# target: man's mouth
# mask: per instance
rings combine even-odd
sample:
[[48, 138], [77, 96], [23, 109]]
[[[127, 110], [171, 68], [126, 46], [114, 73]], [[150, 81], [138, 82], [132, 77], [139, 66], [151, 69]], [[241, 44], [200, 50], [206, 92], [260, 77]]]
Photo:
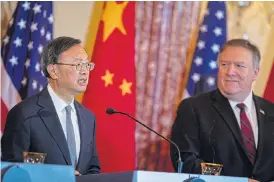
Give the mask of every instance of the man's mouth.
[[85, 83], [87, 80], [87, 78], [82, 78], [77, 81], [80, 83]]

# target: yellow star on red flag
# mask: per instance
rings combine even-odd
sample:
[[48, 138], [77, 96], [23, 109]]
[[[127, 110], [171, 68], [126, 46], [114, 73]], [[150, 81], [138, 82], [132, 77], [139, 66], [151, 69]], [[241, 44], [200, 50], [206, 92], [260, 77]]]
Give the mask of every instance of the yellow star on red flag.
[[106, 4], [104, 12], [102, 18], [103, 23], [104, 21], [103, 37], [103, 41], [106, 41], [110, 35], [115, 29], [116, 27], [122, 34], [126, 35], [126, 31], [123, 24], [123, 14], [124, 10], [128, 3], [128, 2], [119, 3], [119, 4], [114, 1], [109, 1], [111, 2], [106, 2]]
[[[114, 122], [109, 122], [109, 117], [105, 112], [106, 108], [113, 107], [135, 115], [136, 111], [136, 92], [135, 88], [136, 82], [135, 54], [136, 16], [136, 4], [134, 1], [124, 2], [110, 1], [99, 2], [100, 6], [95, 3], [96, 14], [92, 17], [90, 27], [93, 31], [88, 33], [92, 36], [94, 32], [98, 34], [89, 38], [87, 42], [92, 59], [97, 66], [95, 70], [90, 73], [89, 78], [91, 84], [88, 85], [83, 99], [83, 104], [95, 114], [98, 121], [97, 134], [98, 146], [98, 153], [102, 156], [100, 163], [105, 172], [110, 172], [132, 170], [136, 169], [136, 154], [135, 137], [134, 133], [136, 128], [136, 123], [132, 122], [127, 122], [121, 125], [116, 125], [119, 121], [126, 119], [121, 116], [110, 118]], [[113, 132], [104, 132], [107, 131], [118, 131], [113, 138]], [[93, 25], [98, 22], [98, 29]], [[109, 161], [112, 161], [113, 165], [109, 165]], [[108, 154], [103, 151], [112, 151]], [[94, 41], [94, 48], [92, 43]], [[104, 97], [97, 97], [101, 95]]]
[[131, 90], [132, 82], [127, 82], [126, 79], [123, 79], [122, 84], [118, 87], [122, 90], [122, 94], [123, 96], [127, 94], [131, 94], [132, 93]]
[[107, 85], [112, 85], [113, 84], [113, 80], [114, 74], [112, 73], [107, 69], [105, 75], [100, 78], [105, 81], [105, 87], [109, 86]]

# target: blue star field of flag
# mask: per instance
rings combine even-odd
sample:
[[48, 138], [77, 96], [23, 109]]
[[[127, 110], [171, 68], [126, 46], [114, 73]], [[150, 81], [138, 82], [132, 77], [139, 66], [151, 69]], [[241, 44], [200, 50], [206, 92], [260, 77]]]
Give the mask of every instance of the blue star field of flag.
[[[217, 59], [220, 49], [226, 41], [226, 9], [225, 2], [217, 1], [210, 1], [207, 8], [203, 22], [200, 27], [199, 36], [197, 42], [196, 49], [193, 57], [193, 61], [191, 66], [191, 70], [189, 74], [188, 82], [187, 87], [188, 94], [191, 96], [197, 91], [195, 87], [202, 86], [198, 89], [202, 89], [203, 92], [209, 91], [215, 89], [217, 84], [217, 70], [218, 68]], [[203, 85], [197, 85], [201, 80], [203, 81]]]
[[40, 64], [41, 54], [45, 46], [52, 40], [53, 24], [53, 7], [52, 2], [33, 1], [29, 2], [23, 2], [19, 1], [12, 17], [9, 23], [9, 27], [6, 35], [3, 41], [1, 49], [1, 55], [4, 66], [13, 84], [18, 91], [22, 99], [22, 100], [38, 92], [43, 89], [47, 83], [47, 80], [41, 70]]

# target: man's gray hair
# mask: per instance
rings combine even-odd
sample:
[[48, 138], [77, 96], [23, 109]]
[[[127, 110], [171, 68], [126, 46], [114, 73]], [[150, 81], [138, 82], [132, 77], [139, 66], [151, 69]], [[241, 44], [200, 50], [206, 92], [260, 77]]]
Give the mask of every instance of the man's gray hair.
[[47, 70], [47, 66], [50, 64], [54, 64], [57, 63], [60, 55], [62, 53], [75, 45], [80, 44], [81, 42], [81, 40], [63, 36], [64, 37], [60, 37], [56, 38], [49, 43], [43, 50], [43, 52], [41, 56], [41, 67], [43, 72], [46, 77], [48, 77], [50, 76]]
[[251, 51], [253, 59], [253, 63], [254, 69], [258, 69], [260, 64], [260, 61], [261, 57], [259, 49], [253, 44], [247, 40], [245, 39], [232, 39], [225, 43], [223, 47], [221, 48], [220, 53], [220, 54], [228, 47], [241, 47], [246, 49], [250, 51]]

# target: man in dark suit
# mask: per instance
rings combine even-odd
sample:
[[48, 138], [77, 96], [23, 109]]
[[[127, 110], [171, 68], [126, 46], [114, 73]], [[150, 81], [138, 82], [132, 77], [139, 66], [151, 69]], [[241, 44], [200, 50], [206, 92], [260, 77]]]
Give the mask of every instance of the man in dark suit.
[[[221, 175], [247, 177], [252, 181], [260, 180], [264, 182], [274, 180], [274, 105], [264, 99], [254, 95], [252, 91], [252, 83], [257, 77], [259, 70], [260, 53], [256, 47], [248, 41], [243, 39], [235, 39], [227, 42], [221, 50], [218, 60], [218, 89], [208, 93], [205, 93], [183, 100], [178, 107], [176, 119], [172, 127], [171, 139], [179, 146], [183, 162], [183, 172], [190, 173], [201, 173], [201, 162], [223, 164]], [[177, 159], [178, 155], [175, 149], [171, 145], [171, 157], [174, 168], [177, 168]]]
[[45, 163], [51, 164], [68, 165], [72, 165], [75, 170], [75, 174], [83, 174], [98, 173], [100, 170], [99, 160], [97, 154], [95, 140], [96, 121], [94, 114], [78, 102], [74, 100], [74, 96], [85, 91], [88, 83], [89, 73], [94, 67], [93, 63], [89, 62], [87, 53], [80, 44], [80, 40], [75, 39], [68, 37], [60, 37], [53, 40], [43, 51], [41, 65], [43, 72], [48, 79], [48, 86], [36, 95], [32, 96], [21, 102], [11, 109], [8, 114], [4, 131], [1, 142], [2, 146], [2, 161], [23, 162], [23, 152], [33, 152], [46, 153]]

